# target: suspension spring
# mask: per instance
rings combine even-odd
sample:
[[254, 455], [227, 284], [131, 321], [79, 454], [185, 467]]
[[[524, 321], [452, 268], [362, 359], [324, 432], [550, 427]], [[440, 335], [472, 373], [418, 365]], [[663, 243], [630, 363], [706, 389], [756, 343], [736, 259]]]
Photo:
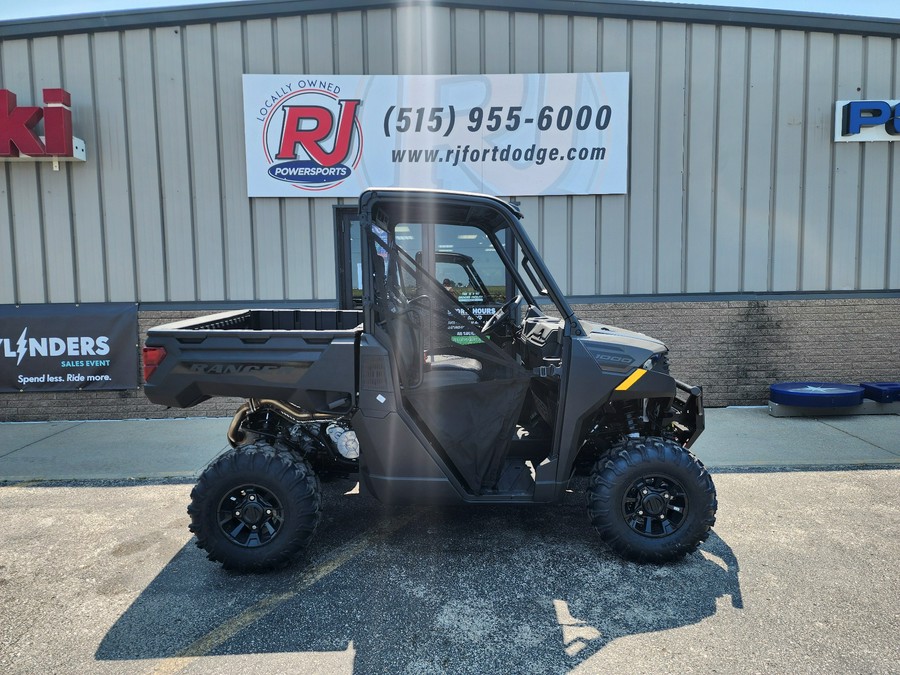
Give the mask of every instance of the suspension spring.
[[642, 400], [637, 400], [623, 401], [620, 406], [620, 410], [624, 433], [629, 436], [640, 435], [643, 424], [643, 409]]

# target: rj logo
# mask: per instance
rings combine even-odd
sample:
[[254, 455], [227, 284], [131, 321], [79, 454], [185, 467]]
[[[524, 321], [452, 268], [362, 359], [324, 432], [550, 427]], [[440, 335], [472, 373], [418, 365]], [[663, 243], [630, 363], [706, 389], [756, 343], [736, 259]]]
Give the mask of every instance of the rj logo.
[[335, 128], [335, 121], [333, 112], [326, 107], [307, 105], [283, 106], [284, 116], [279, 149], [276, 159], [283, 160], [291, 160], [297, 158], [297, 144], [308, 154], [310, 158], [323, 167], [330, 167], [338, 165], [347, 159], [351, 152], [353, 131], [360, 100], [340, 100], [335, 136], [333, 146], [330, 150], [323, 147], [323, 142], [331, 136]]

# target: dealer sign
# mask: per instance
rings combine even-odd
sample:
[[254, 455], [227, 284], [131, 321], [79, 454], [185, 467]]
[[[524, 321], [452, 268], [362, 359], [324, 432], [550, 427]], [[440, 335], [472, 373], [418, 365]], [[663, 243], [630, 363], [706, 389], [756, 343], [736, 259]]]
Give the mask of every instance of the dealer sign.
[[835, 103], [834, 142], [848, 142], [891, 141], [900, 140], [900, 101], [894, 100], [842, 100]]
[[567, 194], [619, 194], [627, 191], [628, 119], [628, 73], [422, 76], [243, 75], [248, 191], [250, 197], [355, 197], [373, 185], [449, 189], [515, 196]]
[[42, 305], [0, 306], [0, 392], [66, 390], [128, 389], [138, 387], [137, 326], [137, 306], [130, 303], [98, 303], [74, 305]]
[[[7, 89], [0, 89], [0, 160], [53, 160], [55, 169], [57, 161], [85, 161], [85, 141], [73, 136], [71, 105], [71, 97], [68, 91], [60, 88], [42, 89], [44, 107], [19, 105], [16, 94]], [[39, 135], [39, 125], [43, 123], [44, 135]]]

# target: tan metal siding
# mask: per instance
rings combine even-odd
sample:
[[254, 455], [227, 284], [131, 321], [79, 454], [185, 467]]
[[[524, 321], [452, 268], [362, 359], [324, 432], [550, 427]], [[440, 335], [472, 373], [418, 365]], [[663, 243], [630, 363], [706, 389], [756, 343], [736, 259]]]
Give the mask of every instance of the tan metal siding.
[[[454, 67], [453, 74], [477, 74], [481, 73], [482, 44], [483, 40], [482, 25], [482, 13], [474, 10], [457, 10], [451, 13], [451, 26], [452, 46], [454, 54]], [[472, 46], [478, 44], [478, 49]]]
[[[216, 73], [219, 166], [222, 172], [220, 189], [222, 194], [221, 211], [225, 252], [225, 292], [222, 299], [255, 299], [253, 282], [254, 274], [252, 259], [252, 227], [249, 201], [246, 196], [246, 172], [244, 168], [243, 125], [243, 101], [241, 75], [244, 71], [244, 50], [236, 47], [243, 44], [242, 26], [238, 21], [213, 25], [213, 44]], [[208, 208], [215, 209], [216, 204], [208, 204]]]
[[807, 123], [804, 134], [805, 149], [803, 171], [803, 182], [804, 186], [803, 203], [801, 266], [800, 288], [804, 290], [824, 288], [828, 285], [828, 256], [829, 228], [833, 177], [831, 172], [822, 171], [821, 167], [831, 165], [834, 148], [832, 144], [834, 104], [835, 97], [833, 72], [835, 55], [835, 36], [818, 34], [810, 36], [807, 50], [816, 56], [806, 62], [805, 85]]
[[683, 248], [685, 97], [686, 83], [686, 28], [680, 24], [665, 23], [660, 26], [659, 79], [656, 125], [658, 129], [656, 171], [658, 194], [654, 217], [655, 225], [656, 270], [653, 293], [679, 293], [682, 288]]
[[575, 196], [569, 198], [571, 206], [570, 215], [570, 227], [571, 237], [568, 243], [569, 259], [569, 276], [568, 281], [570, 292], [576, 295], [590, 295], [595, 293], [598, 281], [598, 223], [597, 198], [590, 196]]
[[217, 122], [215, 67], [212, 31], [210, 25], [187, 26], [184, 31], [186, 84], [187, 94], [188, 151], [190, 156], [191, 204], [195, 237], [195, 277], [197, 300], [212, 300], [224, 297], [225, 281], [224, 258], [224, 241], [220, 206], [222, 196], [220, 188], [221, 175], [220, 156], [217, 134]]
[[[71, 253], [72, 247], [71, 208], [68, 186], [68, 171], [53, 171], [52, 166], [44, 162], [38, 167], [39, 177], [38, 183], [41, 194], [41, 220], [45, 223], [44, 234], [44, 256], [46, 275], [45, 281], [47, 297], [50, 302], [75, 302], [74, 263]], [[61, 77], [59, 51], [59, 41], [55, 38], [40, 38], [33, 41], [32, 50], [34, 92], [41, 92], [43, 88], [57, 87]]]
[[[99, 164], [101, 184], [100, 188], [101, 216], [104, 227], [104, 261], [107, 271], [106, 301], [144, 300], [136, 292], [135, 282], [138, 255], [133, 246], [133, 229], [134, 215], [131, 209], [130, 157], [128, 147], [121, 46], [122, 33], [101, 33], [92, 37], [92, 60], [98, 135], [96, 146], [90, 149], [96, 154], [94, 161]], [[79, 261], [80, 264], [96, 264], [101, 261], [95, 258]], [[89, 162], [82, 166], [74, 166], [71, 171], [82, 171], [91, 166]], [[84, 302], [95, 298], [82, 298]]]
[[[569, 216], [569, 231], [570, 235], [568, 243], [569, 264], [567, 284], [569, 292], [575, 295], [591, 295], [596, 293], [599, 285], [599, 198], [595, 196], [574, 196], [569, 198], [570, 207]], [[569, 20], [571, 38], [569, 42], [570, 52], [570, 69], [575, 72], [596, 72], [600, 69], [599, 56], [600, 48], [599, 21], [591, 17], [576, 17]]]
[[[599, 238], [599, 259], [600, 263], [598, 293], [603, 294], [621, 294], [626, 292], [626, 266], [629, 208], [631, 197], [623, 195], [611, 195], [596, 198], [600, 201]], [[605, 20], [600, 22], [601, 40], [601, 71], [618, 72], [627, 71], [629, 66], [628, 55], [631, 39], [630, 22], [622, 20]], [[634, 170], [632, 165], [629, 182], [629, 191], [634, 183]], [[631, 127], [632, 131], [630, 145], [635, 136], [634, 127], [634, 117], [632, 116]]]
[[189, 133], [190, 125], [187, 108], [188, 89], [185, 74], [186, 56], [181, 29], [161, 28], [154, 31], [154, 47], [156, 52], [157, 102], [157, 130], [161, 161], [160, 170], [163, 206], [168, 294], [170, 300], [193, 300], [196, 296], [196, 244], [194, 214], [191, 203], [193, 191], [191, 176], [191, 164], [196, 161], [205, 171], [212, 167], [209, 158], [190, 156]]
[[659, 23], [639, 21], [632, 24], [630, 44], [630, 69], [632, 81], [631, 118], [631, 138], [629, 164], [631, 173], [626, 242], [626, 250], [623, 255], [626, 293], [653, 293], [658, 262], [658, 250], [655, 245], [657, 222], [658, 190], [659, 136], [667, 130], [658, 126], [659, 114], [659, 50], [661, 46], [658, 39]]
[[393, 13], [388, 9], [366, 11], [364, 18], [366, 30], [365, 39], [366, 47], [367, 71], [363, 74], [393, 74], [394, 68]]
[[[775, 166], [770, 178], [775, 190], [773, 209], [772, 238], [770, 242], [770, 277], [768, 290], [783, 291], [796, 290], [799, 278], [799, 250], [802, 196], [804, 95], [802, 85], [806, 59], [806, 53], [803, 35], [786, 31], [780, 35], [776, 47], [778, 53], [775, 140]], [[828, 200], [828, 195], [821, 195], [821, 199]]]
[[[355, 12], [338, 14], [336, 19], [337, 23], [337, 38], [335, 42], [335, 47], [337, 51], [337, 73], [352, 74], [364, 73], [364, 55], [363, 29], [361, 13]], [[298, 72], [280, 67], [278, 72]], [[281, 18], [277, 23], [280, 33]]]
[[10, 193], [7, 187], [8, 183], [8, 175], [5, 167], [0, 167], [0, 208], [0, 303], [9, 304], [15, 303], [17, 298], [13, 247], [12, 242], [12, 218], [9, 207], [11, 203]]
[[900, 201], [893, 196], [900, 184], [900, 163], [893, 143], [833, 144], [833, 103], [839, 98], [890, 98], [900, 96], [896, 39], [768, 29], [439, 7], [408, 7], [5, 41], [0, 47], [0, 85], [16, 92], [23, 103], [40, 105], [40, 88], [62, 85], [72, 93], [75, 131], [87, 144], [87, 164], [0, 164], [0, 302], [178, 301], [272, 301], [334, 298], [333, 199], [246, 199], [241, 77], [242, 73], [355, 74], [629, 71], [632, 78], [629, 195], [521, 198], [527, 228], [566, 292], [574, 295], [895, 289], [900, 287]]
[[[877, 264], [886, 259], [888, 227], [889, 220], [886, 216], [890, 208], [891, 187], [889, 170], [890, 162], [890, 148], [887, 143], [870, 143], [863, 147], [862, 184], [860, 212], [859, 261], [854, 287], [869, 288], [882, 288], [886, 281], [886, 264]], [[869, 38], [867, 44], [863, 93], [864, 97], [881, 97], [880, 92], [892, 92], [892, 69], [884, 66], [893, 63], [891, 41], [884, 38]], [[876, 263], [870, 265], [865, 262], [870, 261]]]
[[451, 11], [448, 7], [422, 7], [422, 21], [421, 28], [423, 47], [423, 56], [422, 60], [424, 72], [429, 73], [452, 73], [452, 39], [449, 31]]
[[685, 261], [684, 290], [693, 293], [711, 292], [713, 286], [713, 240], [715, 193], [716, 122], [717, 84], [715, 66], [719, 32], [712, 26], [692, 26], [689, 36], [687, 95], [686, 170], [685, 249], [681, 258]]
[[[855, 286], [859, 260], [858, 253], [860, 202], [862, 183], [860, 162], [864, 144], [856, 143], [841, 143], [834, 146], [834, 170], [835, 182], [831, 191], [832, 205], [830, 262], [831, 266], [829, 283], [830, 289], [849, 290]], [[837, 62], [836, 99], [848, 99], [860, 97], [863, 73], [863, 40], [853, 36], [839, 36], [837, 47]]]
[[[171, 46], [152, 37], [150, 30], [124, 32], [122, 45], [124, 71], [123, 84], [125, 91], [127, 134], [132, 200], [132, 226], [134, 230], [138, 297], [166, 297], [166, 273], [182, 267], [177, 259], [166, 255], [163, 244], [178, 245], [173, 240], [179, 232], [190, 231], [190, 212], [185, 219], [182, 214], [170, 215], [176, 202], [172, 189], [160, 191], [160, 175], [165, 186], [174, 183], [176, 191], [184, 181], [186, 160], [179, 161], [178, 144], [174, 154], [167, 147], [184, 137], [183, 123], [166, 124], [171, 108], [183, 94], [182, 78], [168, 87], [154, 81], [154, 62], [146, 57], [154, 51], [162, 52], [157, 60], [156, 74], [164, 81], [168, 80], [166, 67]], [[194, 293], [192, 275], [188, 284], [174, 284], [173, 298], [192, 298]], [[163, 237], [163, 222], [183, 225], [173, 228], [172, 237]], [[160, 138], [157, 127], [157, 117], [169, 131]], [[190, 243], [178, 247], [190, 254], [194, 246]], [[157, 94], [161, 100], [157, 107]], [[163, 29], [168, 34], [173, 29]]]
[[[505, 74], [513, 72], [510, 59], [512, 51], [511, 46], [512, 36], [510, 32], [511, 18], [510, 13], [495, 11], [484, 11], [483, 16], [484, 27], [480, 36], [480, 51], [484, 54], [481, 73], [490, 73]], [[474, 49], [474, 45], [470, 43], [467, 47]]]
[[559, 283], [567, 285], [571, 268], [569, 257], [569, 244], [571, 240], [570, 221], [568, 206], [568, 196], [548, 196], [539, 201], [540, 215], [538, 220], [540, 236], [539, 240], [545, 262]]
[[742, 288], [746, 291], [768, 291], [769, 268], [768, 264], [771, 236], [773, 196], [774, 192], [771, 177], [772, 164], [776, 153], [774, 146], [775, 92], [773, 76], [775, 72], [776, 35], [773, 31], [752, 29], [748, 37], [748, 84], [746, 110], [747, 115], [744, 132], [745, 158], [745, 183], [742, 208], [744, 223], [742, 241], [741, 272]]
[[740, 285], [741, 235], [743, 217], [744, 155], [751, 150], [744, 145], [746, 79], [746, 29], [722, 26], [718, 33], [718, 66], [716, 76], [716, 102], [717, 116], [714, 140], [715, 147], [714, 174], [715, 203], [714, 208], [713, 255], [714, 262], [713, 289], [724, 288], [738, 289]]
[[315, 297], [314, 290], [314, 261], [316, 257], [313, 245], [311, 208], [313, 200], [301, 199], [284, 199], [284, 218], [288, 225], [286, 233], [286, 254], [285, 267], [287, 274], [287, 298], [292, 299], [303, 299]]
[[97, 159], [97, 107], [93, 84], [91, 37], [84, 35], [75, 35], [62, 38], [63, 81], [70, 92], [72, 99], [73, 123], [76, 127], [76, 135], [82, 139], [90, 150], [89, 160], [84, 167], [69, 165], [60, 167], [69, 177], [72, 212], [71, 216], [74, 248], [68, 252], [74, 260], [75, 274], [75, 297], [78, 302], [107, 300], [107, 277], [105, 259], [105, 241], [101, 205], [101, 190], [100, 165]]
[[[9, 206], [16, 287], [16, 302], [45, 302], [47, 295], [45, 280], [44, 253], [41, 202], [38, 186], [39, 168], [33, 164], [6, 164], [8, 174]], [[17, 93], [22, 103], [27, 103], [32, 91], [30, 45], [24, 42], [3, 43], [0, 55], [4, 86]]]

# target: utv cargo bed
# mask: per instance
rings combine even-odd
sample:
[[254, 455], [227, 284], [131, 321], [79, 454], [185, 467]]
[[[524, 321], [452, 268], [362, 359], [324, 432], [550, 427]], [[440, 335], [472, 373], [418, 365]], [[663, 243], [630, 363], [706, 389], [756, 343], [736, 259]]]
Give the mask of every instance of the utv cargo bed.
[[296, 310], [254, 309], [221, 313], [158, 326], [149, 331], [145, 349], [145, 369], [158, 374], [144, 386], [146, 394], [153, 403], [180, 408], [191, 407], [213, 396], [249, 398], [274, 398], [293, 403], [308, 411], [333, 413], [350, 408], [355, 390], [354, 353], [356, 341], [361, 333], [362, 312], [353, 310]]

